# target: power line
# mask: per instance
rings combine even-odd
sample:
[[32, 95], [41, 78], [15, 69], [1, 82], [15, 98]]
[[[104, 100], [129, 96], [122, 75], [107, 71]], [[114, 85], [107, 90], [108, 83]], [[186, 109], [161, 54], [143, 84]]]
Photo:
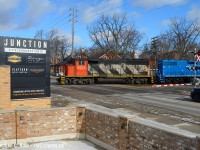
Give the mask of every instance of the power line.
[[[66, 17], [65, 18], [65, 14], [62, 15], [51, 22], [51, 23], [44, 27], [42, 27], [46, 29], [44, 30], [47, 30], [51, 28], [53, 28], [57, 26], [62, 22], [65, 21]], [[83, 12], [87, 7], [86, 5], [84, 10], [84, 7], [81, 7], [83, 8], [78, 11], [81, 11]], [[109, 4], [108, 7], [114, 4], [114, 2], [113, 2]], [[104, 0], [102, 1], [100, 2], [102, 3], [110, 0]], [[95, 7], [99, 5], [97, 4], [95, 5], [92, 6]], [[62, 26], [68, 22], [66, 22], [61, 25]], [[85, 2], [82, 2], [83, 5]], [[100, 7], [99, 10], [101, 9]]]
[[[63, 14], [61, 15], [55, 19], [52, 20], [49, 24], [44, 27], [45, 28], [51, 28], [58, 25], [59, 23], [65, 20], [67, 20], [65, 19], [71, 16], [67, 16], [66, 18], [66, 14]], [[86, 3], [84, 2], [80, 3], [82, 4]], [[64, 18], [63, 19], [63, 17], [64, 17]]]
[[[142, 12], [141, 12], [136, 15], [140, 15], [148, 12], [151, 11], [165, 7], [172, 6], [182, 2], [186, 0], [181, 0], [181, 1], [169, 4], [162, 6], [157, 7], [155, 8], [151, 8]], [[99, 8], [100, 10], [98, 13], [98, 10], [95, 10], [95, 15], [91, 14], [81, 16], [83, 17], [91, 17], [91, 16], [95, 17], [99, 15], [99, 13], [103, 12], [103, 10], [107, 9], [109, 7], [105, 8], [101, 8], [103, 9]], [[120, 7], [126, 6], [126, 5], [130, 4], [131, 1], [130, 1], [128, 2], [127, 2], [120, 6], [115, 6], [117, 7], [110, 8], [110, 10], [116, 9]], [[135, 15], [128, 15], [127, 17], [133, 16], [137, 16]]]
[[65, 15], [65, 17], [59, 20], [53, 24], [46, 27], [46, 31], [47, 30], [50, 28], [56, 27], [57, 26], [61, 23], [65, 21], [64, 25], [65, 24], [68, 23], [66, 21], [68, 17], [69, 19], [69, 16], [66, 17]]
[[[120, 4], [120, 2], [114, 3], [116, 2], [111, 2], [106, 6], [108, 7], [104, 7], [102, 6], [95, 10], [95, 14], [93, 13], [90, 14], [86, 13], [83, 15], [82, 14], [83, 19], [84, 17], [88, 17], [93, 16], [93, 17], [100, 16], [98, 15], [104, 11], [104, 10], [109, 8], [110, 6], [110, 10], [114, 10], [120, 7], [123, 7], [131, 3], [132, 1], [128, 0], [130, 1], [126, 1], [123, 5], [116, 6], [114, 7], [112, 7], [115, 3], [116, 5]], [[53, 21], [48, 25], [46, 29], [52, 28], [57, 26], [59, 27], [63, 26], [67, 24], [67, 20], [65, 23], [64, 21], [70, 16], [67, 16], [64, 14], [62, 15]], [[177, 2], [162, 6], [161, 6], [154, 8], [148, 9], [144, 11], [138, 13], [137, 15], [145, 14], [146, 13], [150, 11], [151, 11], [163, 8], [164, 7], [172, 6], [182, 2], [186, 0], [182, 0], [182, 1]], [[78, 11], [81, 13], [85, 11], [84, 7], [83, 7]], [[137, 16], [131, 14], [126, 17], [130, 18], [128, 17]], [[108, 0], [104, 0], [104, 1], [100, 3], [103, 4], [103, 2], [110, 1]], [[97, 4], [92, 7], [95, 7], [99, 5], [100, 4]], [[60, 23], [62, 23], [63, 21], [64, 23], [60, 25]], [[81, 3], [84, 4], [84, 3], [85, 2]]]
[[[95, 13], [98, 13], [98, 11], [101, 12], [105, 9], [108, 9], [110, 7], [108, 6], [113, 6], [115, 4], [120, 4], [122, 2], [116, 2], [118, 3], [114, 2], [111, 2], [107, 4], [106, 7], [104, 7], [102, 6], [96, 9], [95, 8]], [[89, 13], [85, 13], [84, 15], [91, 15]], [[98, 5], [97, 5], [93, 7], [98, 7]], [[103, 4], [103, 2], [100, 3]]]
[[[99, 8], [95, 10], [95, 16], [94, 13], [90, 14], [87, 13], [82, 16], [84, 17], [88, 17], [92, 16], [95, 17], [99, 15], [99, 13], [101, 13], [106, 9], [107, 9], [111, 6], [114, 4], [118, 4], [121, 2], [114, 3], [116, 2], [110, 2], [105, 9], [105, 7], [99, 7]], [[50, 27], [57, 25], [58, 23], [63, 21], [64, 20], [66, 19], [62, 17], [64, 16], [63, 15], [59, 17], [55, 20], [55, 21], [49, 24], [48, 26], [52, 26]], [[112, 6], [111, 9], [113, 10], [117, 8], [125, 6], [132, 2], [132, 1], [129, 0], [128, 3], [126, 0], [126, 3], [122, 5], [118, 6], [112, 8]], [[160, 7], [159, 7], [151, 9], [148, 10], [140, 13], [140, 14], [143, 13], [156, 9], [158, 9], [162, 7], [164, 6], [162, 6]], [[184, 0], [174, 3], [171, 4], [173, 5], [184, 1], [186, 0]], [[78, 12], [82, 12], [86, 9], [83, 8], [78, 10], [80, 11]], [[103, 0], [105, 1], [101, 1], [101, 5], [102, 4], [107, 1], [110, 1], [108, 0]], [[92, 7], [95, 7], [99, 5], [99, 4], [95, 5]], [[80, 3], [82, 4], [86, 3], [84, 2]], [[166, 6], [165, 4], [164, 8]], [[169, 5], [171, 5], [170, 3]]]
[[[125, 3], [122, 5], [114, 7], [108, 8], [108, 7], [113, 5], [115, 3], [112, 3], [105, 8], [106, 7], [100, 7], [99, 9], [95, 10], [95, 14], [93, 13], [87, 15], [87, 13], [85, 16], [85, 14], [81, 17], [96, 17], [100, 15], [100, 13], [102, 13], [105, 9], [109, 9], [110, 11], [113, 10], [117, 9], [117, 8], [125, 6], [131, 3], [132, 1], [127, 2], [126, 0], [126, 3]], [[119, 4], [118, 2], [117, 4]]]
[[[89, 4], [88, 6], [87, 6], [82, 7], [81, 5], [81, 9], [77, 8], [79, 11], [80, 12], [85, 11], [83, 10], [88, 9]], [[95, 7], [99, 5], [100, 4], [95, 4], [97, 5], [92, 5], [94, 6], [90, 5], [91, 7]], [[110, 0], [102, 0], [101, 3], [108, 1]], [[84, 3], [85, 5], [85, 2]], [[79, 3], [79, 5], [80, 5], [80, 4]]]
[[[177, 5], [177, 4], [182, 2], [186, 0], [182, 0], [182, 1], [172, 3], [162, 6], [161, 6], [154, 8], [149, 9], [144, 11], [137, 14], [138, 15], [144, 14], [154, 10], [160, 9], [165, 7], [174, 6], [172, 5]], [[128, 2], [123, 5], [121, 7], [125, 6], [129, 4], [131, 2]], [[128, 15], [127, 18], [131, 17], [132, 16], [137, 16], [135, 15]], [[90, 15], [83, 15], [83, 17], [87, 17]], [[98, 12], [97, 12], [95, 16], [99, 15], [98, 14]], [[120, 7], [121, 6], [116, 6], [118, 7], [113, 7], [116, 8]]]
[[136, 14], [137, 15], [130, 15], [127, 17], [131, 16], [135, 16], [147, 13], [148, 12], [160, 9], [162, 8], [171, 6], [176, 5], [186, 0], [182, 0], [180, 1], [168, 4], [165, 5], [152, 8], [146, 10]]
[[[65, 20], [65, 18], [63, 18], [65, 14], [63, 14], [57, 18], [53, 20], [46, 26], [44, 28], [48, 29], [56, 26], [61, 22]], [[85, 6], [85, 9], [84, 7], [80, 7], [82, 8], [77, 10], [82, 11], [83, 11], [87, 8], [89, 7]], [[101, 4], [103, 2], [110, 1], [108, 0], [105, 0], [101, 1]], [[83, 3], [79, 3], [79, 5], [85, 4], [85, 2], [81, 2]], [[92, 6], [95, 7], [99, 4]]]

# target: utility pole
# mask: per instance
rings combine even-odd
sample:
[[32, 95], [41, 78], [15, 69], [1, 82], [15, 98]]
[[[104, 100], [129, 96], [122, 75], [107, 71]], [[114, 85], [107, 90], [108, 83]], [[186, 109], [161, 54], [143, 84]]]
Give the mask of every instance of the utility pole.
[[157, 71], [157, 58], [156, 57], [158, 49], [158, 36], [151, 38], [151, 50], [153, 50], [154, 60], [154, 67], [155, 71], [154, 69], [155, 83], [156, 81], [157, 72], [156, 74]]
[[72, 26], [72, 46], [71, 57], [73, 57], [74, 49], [74, 26], [76, 22], [76, 17], [78, 17], [74, 14], [78, 11], [74, 8], [70, 8], [69, 12], [70, 11], [71, 12], [70, 16], [72, 16], [71, 21], [70, 19]]
[[43, 40], [43, 30], [41, 29], [42, 30], [38, 31], [34, 37], [34, 39], [39, 39]]
[[43, 41], [43, 30], [41, 30], [40, 33], [40, 37]]

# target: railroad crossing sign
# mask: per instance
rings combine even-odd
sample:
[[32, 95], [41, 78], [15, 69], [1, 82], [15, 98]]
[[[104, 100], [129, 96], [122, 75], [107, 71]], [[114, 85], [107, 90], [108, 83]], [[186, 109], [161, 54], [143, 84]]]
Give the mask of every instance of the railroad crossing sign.
[[195, 56], [197, 62], [199, 62], [200, 60], [200, 56], [197, 52]]

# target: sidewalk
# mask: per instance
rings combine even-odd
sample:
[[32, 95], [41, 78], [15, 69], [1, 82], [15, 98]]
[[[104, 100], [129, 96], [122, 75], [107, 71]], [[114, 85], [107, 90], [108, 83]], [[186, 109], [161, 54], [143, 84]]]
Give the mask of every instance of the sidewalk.
[[7, 146], [5, 144], [3, 149], [18, 150], [105, 150], [99, 147], [98, 147], [90, 142], [83, 140], [73, 141], [69, 141], [62, 140], [58, 141], [52, 141], [37, 143], [32, 144], [28, 145], [29, 144], [24, 144], [13, 146]]

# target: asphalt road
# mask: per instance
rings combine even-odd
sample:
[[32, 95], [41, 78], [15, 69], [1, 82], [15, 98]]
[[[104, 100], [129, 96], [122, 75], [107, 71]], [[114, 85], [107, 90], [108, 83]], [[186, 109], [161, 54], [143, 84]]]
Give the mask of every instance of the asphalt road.
[[51, 90], [53, 94], [58, 94], [66, 96], [70, 96], [72, 98], [101, 105], [112, 109], [117, 108], [122, 108], [133, 109], [129, 107], [135, 103], [139, 104], [143, 104], [156, 107], [158, 108], [190, 114], [200, 117], [200, 103], [193, 102], [190, 97], [190, 91], [192, 88], [192, 86], [174, 87], [169, 87], [153, 88], [150, 86], [135, 86], [119, 84], [104, 84], [82, 85], [57, 85], [53, 79], [52, 81]]

